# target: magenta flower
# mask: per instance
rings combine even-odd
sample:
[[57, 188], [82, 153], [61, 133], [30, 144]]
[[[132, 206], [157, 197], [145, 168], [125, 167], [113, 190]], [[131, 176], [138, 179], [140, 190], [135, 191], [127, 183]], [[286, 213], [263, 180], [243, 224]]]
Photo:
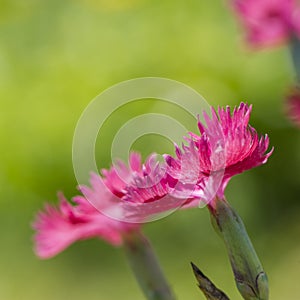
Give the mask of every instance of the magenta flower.
[[131, 178], [131, 182], [124, 187], [122, 199], [123, 211], [127, 211], [127, 216], [134, 216], [142, 220], [146, 220], [148, 216], [174, 210], [181, 207], [185, 208], [199, 205], [199, 200], [208, 203], [216, 196], [220, 198], [224, 198], [224, 191], [230, 179], [237, 174], [265, 163], [272, 152], [266, 153], [269, 143], [268, 136], [259, 137], [254, 128], [249, 125], [249, 120], [252, 107], [242, 103], [231, 113], [229, 108], [219, 108], [218, 113], [212, 108], [212, 119], [204, 112], [206, 126], [199, 121], [200, 136], [192, 133], [186, 139], [189, 145], [183, 145], [182, 150], [176, 145], [176, 159], [169, 155], [164, 155], [165, 162], [159, 164], [153, 155], [148, 158], [145, 163]]
[[[190, 137], [186, 138], [188, 142], [188, 146], [184, 145], [182, 151], [176, 146], [176, 159], [166, 154], [165, 158], [168, 165], [168, 173], [174, 178], [180, 181], [189, 182], [197, 182], [192, 195], [196, 199], [201, 198], [208, 203], [217, 196], [219, 198], [223, 198], [225, 189], [229, 181], [233, 176], [265, 163], [273, 150], [266, 153], [269, 144], [269, 140], [267, 135], [259, 137], [254, 128], [249, 125], [249, 120], [252, 107], [245, 104], [241, 103], [239, 107], [234, 109], [232, 115], [229, 107], [218, 109], [218, 114], [212, 107], [212, 119], [204, 111], [204, 118], [206, 122], [206, 128], [203, 123], [199, 121], [198, 125], [201, 136], [191, 133]], [[191, 205], [197, 203], [192, 200]]]
[[[185, 208], [199, 205], [199, 200], [207, 203], [215, 197], [223, 198], [225, 189], [230, 179], [237, 174], [265, 163], [272, 152], [266, 153], [269, 143], [268, 136], [259, 137], [254, 128], [249, 125], [249, 120], [252, 107], [242, 103], [231, 113], [229, 108], [219, 108], [218, 113], [212, 108], [212, 119], [204, 112], [206, 126], [199, 121], [200, 136], [192, 133], [186, 139], [189, 145], [183, 145], [182, 150], [176, 145], [176, 159], [169, 155], [164, 155], [165, 162], [160, 163], [156, 161], [155, 155], [151, 155], [146, 161], [144, 165], [136, 164], [135, 171], [128, 174], [124, 166], [120, 168], [125, 178], [129, 178], [127, 184], [120, 184], [116, 177], [116, 169], [104, 172], [106, 182], [114, 182], [119, 183], [114, 185], [107, 183], [112, 191], [121, 197], [122, 214], [136, 222], [143, 222], [150, 216], [174, 210], [181, 207]], [[84, 194], [93, 201], [93, 196], [91, 192], [85, 190]], [[116, 193], [116, 186], [122, 187], [122, 193]], [[99, 177], [95, 177], [93, 183], [94, 187]]]
[[262, 47], [273, 46], [284, 42], [293, 36], [300, 36], [300, 29], [299, 8], [295, 0], [233, 0], [233, 7], [240, 18], [242, 24], [246, 31], [247, 42], [254, 47]]
[[[127, 223], [115, 220], [101, 213], [95, 208], [83, 196], [79, 196], [72, 198], [76, 205], [71, 205], [62, 194], [59, 194], [60, 204], [56, 207], [46, 204], [44, 211], [38, 213], [32, 227], [36, 230], [35, 241], [35, 253], [41, 258], [49, 258], [54, 256], [76, 241], [97, 237], [102, 239], [114, 246], [118, 246], [122, 244], [122, 235], [139, 228], [137, 224]], [[105, 192], [97, 195], [102, 198], [105, 197]]]
[[290, 93], [287, 97], [287, 112], [289, 117], [294, 124], [300, 128], [300, 89], [299, 87], [295, 87]]

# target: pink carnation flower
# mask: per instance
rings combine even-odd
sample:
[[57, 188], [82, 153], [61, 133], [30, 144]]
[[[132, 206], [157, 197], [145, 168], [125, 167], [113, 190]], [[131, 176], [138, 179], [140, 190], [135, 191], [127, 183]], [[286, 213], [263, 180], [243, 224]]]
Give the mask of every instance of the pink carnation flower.
[[[218, 109], [218, 114], [212, 107], [212, 119], [204, 111], [204, 118], [206, 122], [206, 126], [199, 121], [198, 125], [201, 136], [192, 133], [188, 140], [188, 146], [183, 145], [182, 151], [176, 146], [176, 159], [166, 154], [165, 158], [168, 165], [168, 173], [174, 178], [180, 181], [197, 183], [192, 195], [195, 199], [201, 198], [207, 203], [216, 197], [223, 198], [225, 189], [229, 181], [233, 176], [265, 163], [273, 150], [266, 153], [269, 144], [269, 140], [267, 135], [259, 137], [254, 128], [249, 125], [249, 120], [252, 107], [245, 104], [241, 103], [239, 107], [234, 109], [232, 115], [229, 107]], [[193, 200], [190, 205], [194, 205], [197, 201]]]
[[268, 136], [259, 137], [254, 128], [248, 125], [252, 107], [242, 103], [231, 113], [229, 108], [219, 108], [218, 113], [212, 108], [212, 119], [204, 113], [206, 126], [199, 121], [198, 125], [201, 135], [192, 134], [187, 139], [189, 145], [183, 145], [182, 150], [176, 147], [176, 158], [165, 155], [165, 162], [157, 162], [155, 155], [151, 155], [142, 166], [140, 155], [134, 152], [130, 154], [128, 168], [121, 160], [109, 170], [102, 170], [103, 177], [95, 173], [91, 173], [91, 187], [83, 186], [79, 187], [84, 196], [74, 197], [75, 206], [68, 203], [64, 197], [60, 194], [60, 204], [58, 208], [47, 205], [44, 212], [39, 213], [33, 226], [37, 232], [35, 238], [37, 255], [44, 258], [50, 257], [58, 253], [75, 241], [98, 236], [113, 245], [122, 245], [122, 235], [134, 230], [139, 230], [139, 223], [147, 221], [158, 214], [167, 213], [181, 207], [188, 207], [198, 205], [200, 200], [212, 205], [211, 200], [216, 197], [223, 198], [225, 188], [231, 177], [244, 171], [265, 163], [272, 152], [266, 153], [269, 143]]
[[289, 118], [300, 128], [300, 89], [299, 87], [295, 87], [290, 93], [287, 98], [287, 110]]
[[255, 47], [263, 47], [276, 45], [286, 41], [293, 35], [297, 35], [300, 36], [300, 27], [299, 8], [295, 0], [233, 0], [233, 8], [239, 16], [242, 23], [246, 31], [246, 34], [249, 44]]

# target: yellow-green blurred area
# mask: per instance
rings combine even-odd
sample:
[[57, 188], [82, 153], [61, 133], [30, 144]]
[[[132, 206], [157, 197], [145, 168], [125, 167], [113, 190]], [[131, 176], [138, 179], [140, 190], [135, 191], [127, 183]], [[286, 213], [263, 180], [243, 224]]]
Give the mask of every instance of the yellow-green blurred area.
[[[94, 97], [107, 88], [121, 81], [144, 76], [156, 76], [170, 78], [187, 84], [202, 94], [211, 105], [237, 105], [241, 100], [253, 104], [251, 123], [259, 132], [269, 134], [274, 153], [266, 165], [235, 177], [226, 190], [227, 199], [242, 217], [269, 277], [271, 300], [300, 299], [300, 201], [300, 132], [285, 118], [284, 95], [294, 78], [287, 47], [258, 52], [250, 51], [243, 43], [241, 32], [225, 1], [183, 0], [0, 0], [0, 130], [1, 148], [0, 189], [1, 193], [0, 208], [0, 299], [16, 300], [111, 299], [144, 299], [126, 263], [122, 249], [115, 249], [99, 240], [81, 241], [51, 260], [41, 261], [34, 256], [30, 224], [36, 212], [43, 207], [45, 201], [56, 202], [56, 194], [59, 189], [69, 198], [78, 193], [72, 163], [72, 140], [77, 121], [85, 108]], [[233, 299], [241, 299], [236, 290], [224, 246], [212, 229], [206, 208], [178, 211], [164, 219], [145, 225], [144, 230], [152, 242], [164, 269], [179, 299], [204, 299], [197, 287], [189, 263], [193, 262]], [[117, 110], [103, 127], [101, 142], [97, 142], [96, 158], [99, 168], [109, 166], [111, 142], [118, 129], [128, 120], [143, 113], [160, 112], [179, 115], [178, 108], [147, 100], [130, 104]], [[156, 135], [147, 135], [137, 140], [132, 148], [141, 151], [144, 157], [154, 151], [161, 153], [173, 151], [171, 143]], [[196, 121], [184, 116], [190, 130], [196, 128]]]

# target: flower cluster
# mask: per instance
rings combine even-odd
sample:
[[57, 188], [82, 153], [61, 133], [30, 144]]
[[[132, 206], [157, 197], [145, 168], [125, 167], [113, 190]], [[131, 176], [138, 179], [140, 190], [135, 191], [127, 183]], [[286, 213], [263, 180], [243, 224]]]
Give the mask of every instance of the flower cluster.
[[140, 229], [140, 223], [146, 221], [151, 216], [171, 211], [181, 207], [199, 206], [199, 200], [212, 207], [217, 199], [223, 199], [226, 186], [231, 177], [244, 171], [260, 165], [266, 162], [272, 151], [266, 153], [269, 145], [268, 136], [259, 136], [255, 130], [249, 124], [251, 109], [247, 104], [242, 103], [232, 113], [229, 107], [219, 108], [217, 113], [213, 108], [211, 118], [204, 112], [205, 124], [199, 120], [198, 126], [200, 134], [191, 133], [186, 139], [187, 144], [183, 144], [181, 150], [177, 145], [175, 148], [176, 156], [164, 155], [164, 161], [159, 163], [153, 154], [142, 164], [140, 155], [134, 152], [130, 154], [128, 168], [124, 162], [120, 161], [108, 170], [102, 170], [102, 176], [97, 174], [91, 174], [91, 187], [79, 186], [83, 196], [73, 197], [74, 206], [68, 203], [61, 194], [59, 209], [47, 205], [45, 211], [38, 214], [33, 226], [37, 230], [36, 239], [36, 254], [44, 258], [53, 256], [75, 241], [92, 237], [99, 237], [114, 245], [121, 245], [123, 234]]
[[300, 6], [297, 2], [297, 0], [233, 0], [233, 7], [246, 31], [247, 42], [254, 47], [266, 47], [276, 45], [286, 41], [294, 36], [300, 36]]

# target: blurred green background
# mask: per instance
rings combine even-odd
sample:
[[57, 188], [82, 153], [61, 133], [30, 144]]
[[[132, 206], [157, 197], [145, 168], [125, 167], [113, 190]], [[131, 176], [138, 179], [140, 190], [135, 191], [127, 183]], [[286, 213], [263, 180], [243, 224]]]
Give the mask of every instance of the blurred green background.
[[[71, 154], [74, 129], [83, 110], [94, 97], [106, 88], [121, 81], [143, 76], [159, 76], [181, 81], [201, 93], [211, 105], [236, 105], [242, 100], [254, 105], [251, 123], [260, 133], [268, 133], [275, 150], [267, 165], [247, 172], [233, 179], [226, 191], [227, 198], [242, 216], [269, 277], [271, 300], [300, 299], [300, 224], [299, 220], [300, 206], [300, 132], [291, 125], [284, 115], [283, 96], [294, 78], [286, 47], [256, 53], [249, 51], [243, 43], [240, 30], [223, 1], [177, 0], [0, 0], [0, 138], [1, 142], [0, 169], [0, 242], [0, 299], [16, 300], [55, 299], [143, 299], [126, 263], [121, 249], [114, 249], [102, 241], [92, 240], [77, 243], [53, 259], [46, 261], [37, 260], [32, 251], [32, 232], [30, 225], [37, 210], [41, 209], [45, 201], [56, 202], [56, 190], [63, 190], [68, 198], [77, 194]], [[233, 299], [241, 299], [236, 290], [223, 244], [212, 230], [207, 212], [204, 208], [175, 212], [168, 218], [145, 225], [145, 231], [151, 239], [165, 271], [179, 299], [204, 299], [198, 290], [189, 265], [191, 260]], [[143, 112], [153, 111], [153, 105], [147, 101], [125, 106], [114, 114], [103, 132], [104, 142], [96, 147], [99, 167], [107, 167], [110, 163], [110, 144], [116, 130], [127, 120]], [[156, 136], [146, 136], [135, 142], [134, 148], [141, 151], [144, 157], [152, 151], [167, 152], [172, 150], [171, 144]], [[175, 107], [167, 109], [171, 115]], [[154, 109], [159, 112], [159, 102]], [[196, 124], [189, 122], [190, 129]]]

